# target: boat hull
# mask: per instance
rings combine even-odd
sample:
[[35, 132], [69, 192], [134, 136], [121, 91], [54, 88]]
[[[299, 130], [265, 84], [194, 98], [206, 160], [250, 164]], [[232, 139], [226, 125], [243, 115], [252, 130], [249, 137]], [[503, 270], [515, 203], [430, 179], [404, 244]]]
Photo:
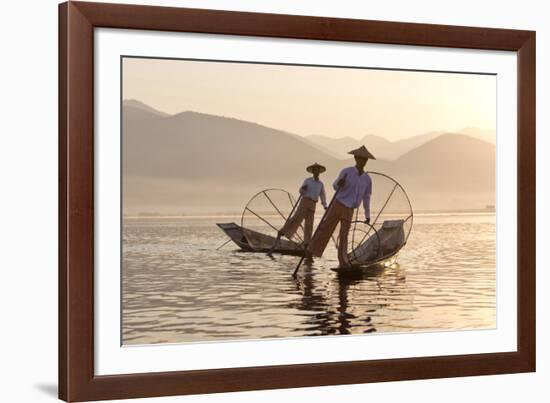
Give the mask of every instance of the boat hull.
[[[243, 252], [248, 252], [267, 253], [275, 242], [276, 238], [256, 231], [241, 227], [235, 223], [218, 223], [216, 224]], [[282, 238], [278, 243], [278, 247], [273, 250], [273, 253], [298, 256], [303, 256], [304, 252], [300, 245]]]

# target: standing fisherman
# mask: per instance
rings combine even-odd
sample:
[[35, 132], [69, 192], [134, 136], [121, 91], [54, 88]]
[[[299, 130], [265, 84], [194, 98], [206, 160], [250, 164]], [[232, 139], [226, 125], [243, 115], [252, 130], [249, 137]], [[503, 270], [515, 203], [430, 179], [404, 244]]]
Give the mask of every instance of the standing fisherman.
[[300, 201], [294, 213], [289, 216], [284, 225], [278, 232], [276, 240], [267, 255], [271, 257], [273, 252], [276, 248], [280, 239], [283, 235], [290, 239], [296, 232], [303, 221], [305, 221], [304, 230], [304, 248], [310, 243], [313, 230], [313, 224], [317, 200], [320, 198], [322, 204], [325, 209], [327, 208], [326, 200], [326, 196], [323, 183], [319, 178], [320, 174], [326, 171], [325, 167], [317, 163], [306, 167], [306, 171], [314, 175], [305, 179], [299, 191], [300, 195]]
[[338, 258], [340, 267], [349, 267], [350, 263], [347, 255], [348, 239], [348, 235], [353, 215], [353, 210], [363, 203], [365, 215], [365, 223], [370, 224], [370, 201], [372, 190], [372, 181], [370, 176], [364, 170], [365, 165], [369, 159], [377, 159], [363, 146], [348, 153], [355, 156], [355, 166], [346, 168], [342, 170], [332, 186], [337, 192], [335, 199], [327, 211], [324, 220], [320, 223], [315, 235], [308, 247], [308, 251], [312, 256], [321, 257], [338, 223], [340, 223], [339, 239], [338, 246]]

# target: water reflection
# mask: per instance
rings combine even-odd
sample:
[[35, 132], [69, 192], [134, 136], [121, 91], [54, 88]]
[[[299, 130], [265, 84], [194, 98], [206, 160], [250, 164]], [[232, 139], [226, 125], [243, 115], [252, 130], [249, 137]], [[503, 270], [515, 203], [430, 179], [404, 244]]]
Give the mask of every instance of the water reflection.
[[[299, 302], [289, 304], [289, 308], [309, 312], [319, 312], [307, 319], [309, 335], [322, 335], [351, 334], [351, 329], [355, 326], [363, 327], [362, 332], [367, 333], [376, 331], [371, 315], [376, 311], [377, 307], [369, 306], [367, 310], [363, 311], [354, 304], [352, 293], [361, 289], [362, 282], [371, 281], [381, 293], [382, 289], [380, 277], [387, 274], [387, 268], [380, 266], [375, 266], [359, 273], [341, 275], [336, 275], [332, 281], [327, 281], [326, 275], [318, 274], [318, 270], [311, 264], [304, 264], [300, 275], [295, 279], [296, 285], [302, 296]], [[405, 277], [399, 277], [404, 282]], [[322, 281], [326, 284], [317, 284]]]
[[329, 269], [337, 265], [336, 254], [330, 250], [324, 258], [302, 267], [296, 280], [291, 275], [297, 262], [295, 257], [285, 256], [270, 260], [262, 254], [241, 253], [232, 247], [215, 250], [224, 237], [215, 226], [216, 219], [178, 220], [139, 220], [127, 223], [124, 228], [123, 271], [123, 343], [128, 344], [166, 343], [229, 339], [361, 334], [370, 332], [421, 331], [495, 327], [496, 318], [494, 218], [465, 219], [442, 222], [431, 216], [428, 221], [417, 225], [408, 245], [399, 257], [399, 263], [387, 268], [373, 267], [358, 277], [340, 276]]

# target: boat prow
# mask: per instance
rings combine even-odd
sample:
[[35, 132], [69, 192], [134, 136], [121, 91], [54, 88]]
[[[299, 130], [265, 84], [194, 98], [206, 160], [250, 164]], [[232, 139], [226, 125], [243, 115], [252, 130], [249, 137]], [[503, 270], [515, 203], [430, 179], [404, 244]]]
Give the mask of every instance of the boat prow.
[[241, 226], [240, 226], [235, 223], [217, 223], [216, 225], [238, 246], [244, 251], [249, 252], [254, 252], [254, 249], [250, 245], [246, 237], [245, 236]]
[[[240, 247], [242, 251], [249, 252], [256, 252], [265, 253], [269, 251], [277, 238], [246, 228], [244, 228], [233, 222], [231, 223], [218, 223], [216, 224], [236, 245]], [[298, 244], [294, 242], [282, 239], [278, 243], [278, 247], [272, 252], [275, 253], [288, 255], [301, 256], [304, 254], [303, 248]]]

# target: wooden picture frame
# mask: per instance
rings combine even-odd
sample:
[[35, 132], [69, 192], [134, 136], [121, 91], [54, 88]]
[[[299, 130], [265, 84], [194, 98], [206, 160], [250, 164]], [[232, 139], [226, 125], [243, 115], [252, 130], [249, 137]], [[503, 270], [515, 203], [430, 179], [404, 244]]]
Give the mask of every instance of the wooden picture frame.
[[[342, 19], [285, 15], [77, 2], [69, 2], [59, 5], [59, 398], [68, 401], [112, 399], [316, 386], [526, 372], [535, 371], [535, 38], [535, 32], [529, 31]], [[94, 375], [94, 94], [94, 29], [98, 27], [237, 35], [407, 45], [515, 51], [518, 57], [518, 125], [517, 129], [518, 161], [518, 220], [517, 315], [517, 336], [518, 348], [515, 352], [291, 365], [102, 376]]]

